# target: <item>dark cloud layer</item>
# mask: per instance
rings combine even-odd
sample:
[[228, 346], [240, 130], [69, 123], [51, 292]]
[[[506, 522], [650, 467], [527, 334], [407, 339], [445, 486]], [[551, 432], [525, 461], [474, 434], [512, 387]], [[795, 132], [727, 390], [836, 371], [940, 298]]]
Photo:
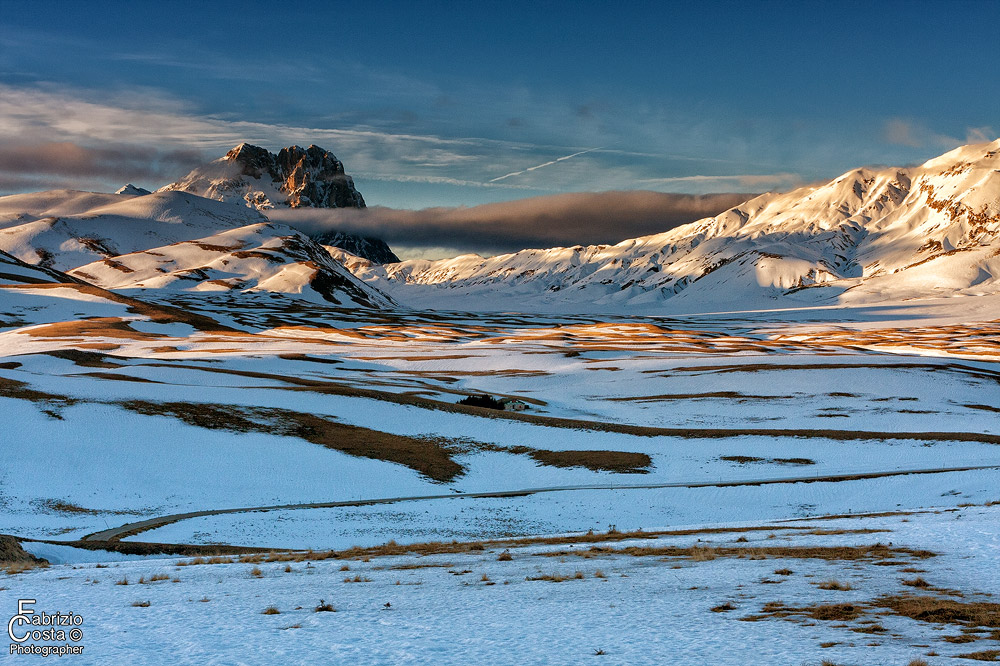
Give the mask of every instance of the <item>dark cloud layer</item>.
[[468, 207], [403, 210], [380, 207], [364, 209], [300, 209], [267, 211], [270, 218], [310, 232], [335, 229], [380, 238], [391, 244], [419, 247], [447, 247], [483, 253], [507, 252], [531, 248], [619, 242], [630, 238], [662, 232], [692, 221], [717, 214], [743, 202], [754, 195], [729, 193], [698, 195], [670, 194], [647, 191], [609, 191], [594, 193], [570, 193]]
[[122, 144], [107, 144], [100, 147], [85, 147], [72, 142], [29, 143], [0, 144], [0, 183], [23, 181], [41, 182], [46, 176], [55, 181], [62, 179], [101, 179], [124, 182], [129, 181], [158, 182], [185, 172], [206, 161], [201, 151], [187, 150], [162, 151], [151, 147]]

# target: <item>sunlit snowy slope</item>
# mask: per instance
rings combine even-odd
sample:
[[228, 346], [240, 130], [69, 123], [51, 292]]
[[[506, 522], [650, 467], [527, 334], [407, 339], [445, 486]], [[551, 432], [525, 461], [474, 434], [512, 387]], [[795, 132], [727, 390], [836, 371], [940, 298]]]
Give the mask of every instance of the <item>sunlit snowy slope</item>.
[[762, 309], [808, 305], [857, 304], [903, 299], [996, 293], [1000, 263], [1000, 140], [959, 148], [914, 168], [855, 169], [825, 184], [800, 188], [786, 194], [765, 194], [718, 215], [659, 234], [608, 245], [530, 250], [488, 258], [472, 254], [441, 261], [417, 260], [382, 266], [355, 265], [356, 274], [407, 304], [479, 310], [677, 312]]

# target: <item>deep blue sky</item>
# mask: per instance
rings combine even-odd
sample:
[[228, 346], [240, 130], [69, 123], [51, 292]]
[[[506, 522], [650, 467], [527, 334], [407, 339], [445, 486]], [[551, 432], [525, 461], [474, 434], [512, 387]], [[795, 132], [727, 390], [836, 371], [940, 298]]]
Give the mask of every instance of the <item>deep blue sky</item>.
[[[0, 0], [0, 193], [51, 186], [110, 187], [125, 178], [156, 187], [178, 177], [203, 156], [216, 157], [243, 138], [274, 149], [291, 143], [323, 145], [343, 159], [370, 204], [414, 208], [505, 200], [554, 192], [639, 189], [679, 192], [760, 191], [831, 177], [857, 165], [917, 163], [967, 141], [993, 140], [1000, 131], [1000, 2], [710, 3], [399, 2], [301, 3], [261, 2], [83, 3]], [[29, 147], [67, 141], [83, 149], [73, 164], [24, 164]], [[534, 170], [525, 169], [596, 147], [596, 150]], [[150, 167], [127, 155], [138, 150]]]

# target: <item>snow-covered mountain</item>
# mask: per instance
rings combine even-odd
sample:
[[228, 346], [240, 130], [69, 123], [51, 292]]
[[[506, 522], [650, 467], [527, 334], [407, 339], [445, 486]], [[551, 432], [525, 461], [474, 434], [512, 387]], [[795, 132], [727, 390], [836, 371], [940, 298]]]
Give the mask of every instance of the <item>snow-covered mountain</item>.
[[132, 289], [137, 288], [194, 291], [263, 291], [293, 294], [308, 300], [369, 307], [388, 307], [394, 305], [390, 299], [357, 279], [322, 247], [301, 233], [283, 225], [259, 223], [225, 231], [199, 239], [185, 241], [96, 261], [71, 271], [73, 276], [109, 289]]
[[[193, 170], [181, 180], [161, 188], [159, 192], [182, 191], [217, 200], [242, 203], [261, 212], [276, 208], [366, 208], [365, 201], [354, 185], [352, 177], [346, 174], [343, 163], [327, 150], [313, 145], [304, 149], [296, 145], [282, 148], [276, 155], [261, 147], [243, 143], [232, 149], [223, 157]], [[312, 235], [320, 244], [338, 247], [376, 263], [390, 263], [400, 261], [383, 240], [333, 230]]]
[[0, 197], [0, 276], [19, 277], [18, 283], [84, 281], [108, 289], [149, 288], [192, 291], [264, 291], [285, 293], [309, 300], [370, 307], [394, 306], [392, 299], [354, 277], [321, 245], [288, 226], [269, 223], [261, 212], [238, 203], [208, 199], [186, 192], [131, 193], [127, 187], [115, 195], [64, 190]]
[[93, 261], [162, 245], [200, 238], [224, 230], [268, 221], [258, 211], [241, 206], [206, 199], [183, 192], [162, 192], [144, 195], [104, 194], [59, 190], [32, 194], [0, 197], [0, 248], [24, 261], [65, 271]]
[[313, 144], [304, 149], [295, 145], [281, 149], [276, 155], [263, 148], [244, 143], [232, 149], [223, 157], [193, 170], [181, 180], [161, 188], [158, 192], [183, 191], [222, 201], [240, 201], [253, 208], [263, 210], [278, 207], [362, 208], [366, 205], [351, 177], [345, 173], [344, 164], [331, 153]]
[[529, 250], [488, 258], [470, 254], [441, 261], [409, 261], [383, 266], [346, 261], [360, 277], [409, 305], [478, 310], [603, 311], [681, 312], [788, 307], [996, 293], [1000, 286], [1000, 140], [989, 143], [964, 146], [914, 168], [855, 169], [825, 184], [804, 187], [784, 194], [764, 194], [722, 213], [662, 233], [609, 245]]

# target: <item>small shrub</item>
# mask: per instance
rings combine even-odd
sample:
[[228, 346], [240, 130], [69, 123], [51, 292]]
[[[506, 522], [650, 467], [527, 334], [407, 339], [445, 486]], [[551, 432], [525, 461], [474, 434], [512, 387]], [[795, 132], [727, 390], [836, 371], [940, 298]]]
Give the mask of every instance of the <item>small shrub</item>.
[[912, 579], [904, 580], [902, 582], [903, 585], [919, 588], [927, 588], [931, 585], [923, 578], [918, 576]]
[[511, 561], [513, 558], [509, 551], [510, 550], [504, 550], [497, 558], [498, 561]]
[[350, 568], [348, 564], [345, 564], [340, 567], [340, 571], [350, 571]]
[[606, 576], [603, 572], [603, 571], [599, 569], [594, 572], [594, 577], [597, 578], [602, 579], [606, 578]]
[[262, 612], [262, 614], [267, 615], [276, 615], [280, 614], [280, 610], [276, 606], [272, 605], [265, 608]]

